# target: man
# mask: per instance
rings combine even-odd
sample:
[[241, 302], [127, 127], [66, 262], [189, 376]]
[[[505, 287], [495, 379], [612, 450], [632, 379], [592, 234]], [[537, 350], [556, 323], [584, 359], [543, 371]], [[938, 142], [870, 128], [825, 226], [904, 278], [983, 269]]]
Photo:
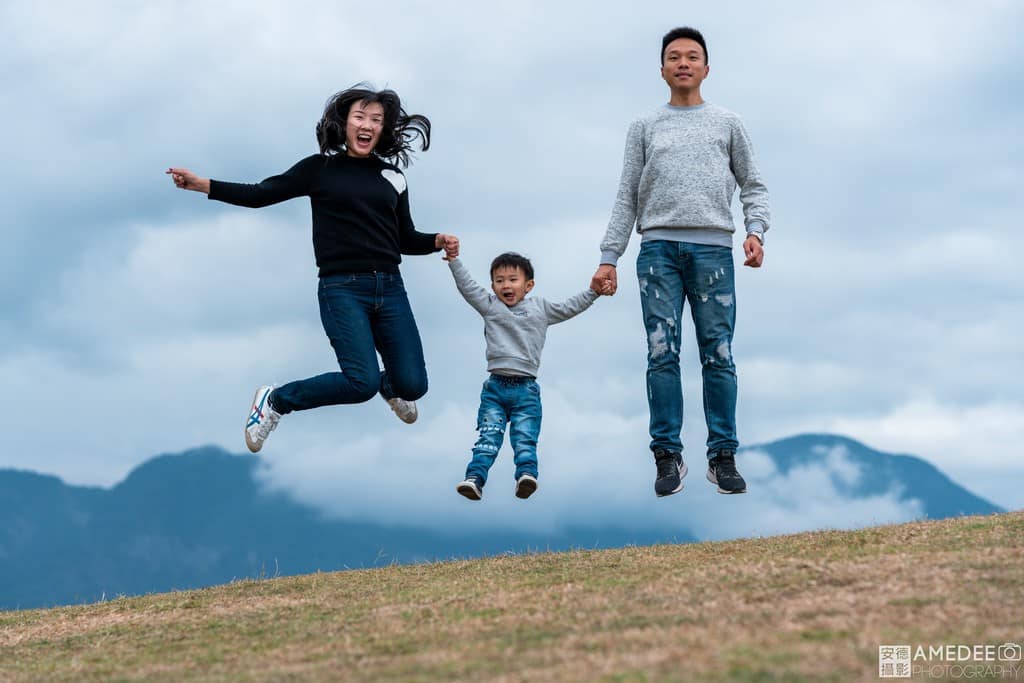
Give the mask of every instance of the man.
[[689, 302], [702, 364], [704, 405], [707, 428], [708, 478], [724, 494], [744, 493], [747, 485], [734, 464], [738, 445], [735, 422], [737, 386], [731, 347], [735, 322], [732, 198], [739, 185], [746, 234], [743, 244], [746, 266], [757, 268], [763, 263], [763, 239], [769, 224], [768, 196], [756, 167], [748, 137], [738, 115], [704, 101], [700, 87], [709, 74], [707, 46], [701, 32], [685, 26], [671, 30], [662, 40], [661, 75], [671, 90], [669, 103], [634, 121], [628, 132], [620, 185], [607, 231], [601, 245], [601, 263], [592, 280], [594, 290], [613, 295], [617, 287], [616, 265], [627, 246], [634, 225], [643, 238], [636, 266], [648, 343], [647, 381], [651, 443], [657, 468], [655, 491], [659, 497], [680, 492], [687, 469], [681, 454], [682, 396], [679, 354], [681, 318], [685, 298]]

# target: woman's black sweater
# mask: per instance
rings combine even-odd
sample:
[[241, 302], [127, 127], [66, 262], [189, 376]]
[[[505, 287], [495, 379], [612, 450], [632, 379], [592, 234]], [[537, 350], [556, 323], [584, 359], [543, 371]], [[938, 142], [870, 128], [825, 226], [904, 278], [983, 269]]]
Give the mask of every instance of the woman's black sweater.
[[410, 215], [409, 200], [404, 176], [398, 168], [373, 155], [365, 159], [342, 155], [326, 156], [317, 154], [303, 159], [281, 175], [273, 176], [253, 185], [210, 180], [209, 198], [240, 206], [258, 208], [301, 196], [310, 196], [312, 211], [312, 230], [314, 251], [320, 277], [338, 273], [379, 271], [397, 273], [402, 254], [419, 255], [439, 251], [435, 246], [435, 235], [416, 231]]

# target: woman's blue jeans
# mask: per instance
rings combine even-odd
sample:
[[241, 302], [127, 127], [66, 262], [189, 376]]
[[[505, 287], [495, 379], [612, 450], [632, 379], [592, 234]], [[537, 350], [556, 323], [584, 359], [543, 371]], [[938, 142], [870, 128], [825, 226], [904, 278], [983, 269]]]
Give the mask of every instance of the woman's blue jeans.
[[720, 449], [737, 449], [736, 420], [737, 378], [731, 347], [735, 323], [735, 293], [732, 249], [726, 247], [659, 240], [643, 241], [637, 261], [637, 274], [640, 287], [641, 303], [648, 344], [647, 391], [650, 415], [651, 448], [682, 452], [683, 401], [679, 353], [681, 348], [680, 324], [685, 300], [689, 302], [702, 368], [704, 410], [708, 433], [707, 444], [709, 458]]
[[[320, 279], [318, 291], [321, 321], [336, 355], [340, 370], [285, 384], [275, 389], [271, 396], [272, 407], [281, 414], [329, 405], [365, 402], [380, 392], [385, 398], [419, 399], [427, 392], [427, 377], [421, 341], [401, 276], [397, 274], [376, 272], [332, 275]], [[384, 367], [383, 373], [378, 364], [378, 351]]]
[[477, 476], [484, 483], [502, 445], [506, 426], [510, 425], [509, 437], [514, 453], [515, 479], [527, 473], [536, 478], [538, 474], [537, 445], [542, 419], [540, 387], [533, 378], [506, 378], [491, 374], [484, 383], [481, 392], [477, 426], [479, 437], [474, 447], [471, 461], [467, 467], [466, 476]]

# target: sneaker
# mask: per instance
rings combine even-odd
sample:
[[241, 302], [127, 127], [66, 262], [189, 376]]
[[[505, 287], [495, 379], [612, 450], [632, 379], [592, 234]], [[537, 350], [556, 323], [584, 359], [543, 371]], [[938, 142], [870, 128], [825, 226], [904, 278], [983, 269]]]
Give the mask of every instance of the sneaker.
[[657, 469], [657, 477], [655, 483], [655, 491], [658, 498], [674, 494], [682, 490], [683, 486], [682, 480], [686, 475], [688, 471], [680, 453], [657, 448], [654, 453]]
[[707, 474], [707, 479], [718, 486], [718, 492], [724, 494], [737, 494], [746, 492], [746, 485], [743, 478], [736, 469], [735, 460], [735, 450], [719, 450], [716, 456], [710, 459]]
[[466, 479], [457, 485], [457, 492], [463, 496], [471, 500], [481, 500], [482, 496], [483, 483], [478, 476], [468, 476]]
[[268, 385], [258, 388], [255, 394], [252, 407], [245, 428], [245, 441], [250, 451], [254, 453], [258, 452], [269, 435], [276, 427], [281, 417], [280, 413], [276, 412], [269, 404], [268, 398], [274, 387]]
[[412, 424], [418, 419], [418, 411], [415, 402], [402, 399], [397, 398], [385, 399], [398, 418], [407, 424]]
[[537, 478], [530, 474], [523, 474], [516, 480], [515, 495], [518, 498], [525, 499], [530, 497], [536, 490], [538, 486]]

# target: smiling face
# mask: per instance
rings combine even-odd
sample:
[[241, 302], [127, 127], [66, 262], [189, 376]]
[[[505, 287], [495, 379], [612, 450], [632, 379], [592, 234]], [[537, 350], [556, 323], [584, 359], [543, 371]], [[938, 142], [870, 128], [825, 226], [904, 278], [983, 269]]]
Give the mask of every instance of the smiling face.
[[501, 266], [492, 271], [492, 289], [498, 298], [510, 307], [514, 306], [519, 303], [534, 286], [534, 280], [527, 278], [522, 268], [506, 266]]
[[669, 43], [665, 48], [662, 61], [661, 74], [663, 78], [673, 91], [698, 91], [703, 80], [708, 76], [709, 70], [704, 52], [700, 44], [694, 40], [685, 38], [679, 38]]
[[384, 115], [383, 105], [378, 102], [368, 103], [364, 101], [352, 103], [346, 122], [346, 136], [347, 156], [365, 158], [371, 154], [379, 141], [383, 125]]

